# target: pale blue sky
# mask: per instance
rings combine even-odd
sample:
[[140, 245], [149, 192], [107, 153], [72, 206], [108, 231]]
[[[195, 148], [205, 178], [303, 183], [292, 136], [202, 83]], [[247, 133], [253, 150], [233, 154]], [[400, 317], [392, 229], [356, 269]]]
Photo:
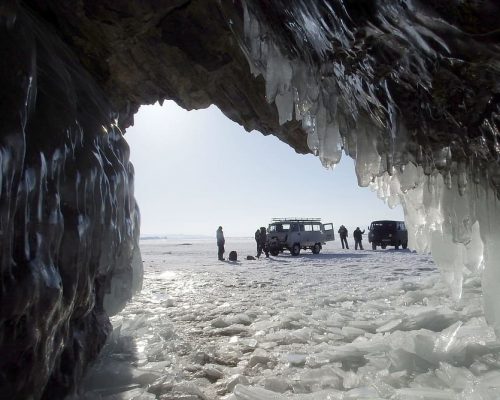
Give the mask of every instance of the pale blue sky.
[[218, 226], [222, 224], [226, 236], [252, 236], [257, 227], [266, 226], [272, 217], [320, 217], [325, 222], [333, 222], [336, 228], [343, 223], [351, 232], [357, 225], [364, 229], [373, 219], [403, 219], [402, 207], [390, 209], [370, 189], [357, 187], [353, 160], [344, 155], [342, 161], [333, 171], [323, 168], [319, 160], [311, 155], [300, 155], [273, 136], [265, 136], [255, 131], [248, 133], [242, 127], [228, 119], [214, 106], [204, 110], [185, 111], [170, 100], [163, 105], [143, 106], [135, 116], [135, 124], [126, 131], [125, 137], [131, 148], [131, 159], [135, 168], [135, 194], [141, 210], [141, 234], [188, 234], [213, 236]]

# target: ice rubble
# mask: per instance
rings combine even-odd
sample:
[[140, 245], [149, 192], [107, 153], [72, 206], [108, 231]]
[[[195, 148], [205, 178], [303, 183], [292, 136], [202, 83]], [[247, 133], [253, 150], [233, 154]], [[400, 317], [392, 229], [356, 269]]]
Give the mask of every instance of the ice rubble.
[[[317, 63], [304, 61], [304, 57], [294, 56], [292, 51], [284, 55], [278, 41], [262, 19], [253, 13], [251, 1], [243, 2], [244, 14], [244, 37], [241, 42], [252, 72], [265, 78], [267, 101], [276, 103], [281, 124], [294, 118], [302, 122], [310, 149], [318, 156], [325, 167], [334, 167], [339, 161], [343, 151], [354, 159], [359, 186], [370, 186], [392, 207], [399, 203], [403, 206], [409, 234], [409, 246], [421, 252], [430, 252], [440, 268], [444, 279], [456, 300], [461, 297], [464, 276], [481, 272], [486, 319], [500, 336], [500, 269], [497, 264], [500, 259], [500, 206], [494, 190], [490, 189], [486, 171], [481, 171], [472, 163], [452, 161], [449, 146], [437, 151], [430, 162], [424, 162], [422, 154], [413, 157], [408, 153], [409, 134], [392, 101], [387, 85], [381, 87], [388, 104], [382, 104], [375, 94], [376, 88], [363, 80], [362, 75], [348, 72], [342, 63], [324, 61]], [[326, 27], [312, 6], [295, 11], [294, 18], [302, 19], [303, 25], [293, 26], [304, 46], [311, 47], [320, 59], [329, 49], [330, 43], [322, 34]], [[422, 28], [418, 32], [410, 24], [401, 28], [413, 44], [426, 53], [433, 53], [426, 41], [432, 33]], [[338, 26], [334, 36], [348, 49], [349, 31], [345, 26]], [[429, 84], [430, 80], [423, 68], [419, 71], [423, 85]], [[431, 38], [448, 52], [447, 45], [435, 35]]]
[[[80, 398], [114, 400], [159, 398], [164, 399], [278, 400], [357, 399], [424, 400], [446, 399], [459, 400], [497, 400], [500, 392], [500, 346], [491, 327], [486, 325], [481, 308], [478, 277], [466, 277], [461, 301], [455, 302], [441, 283], [429, 256], [399, 251], [367, 252], [360, 258], [353, 254], [325, 250], [324, 259], [280, 257], [269, 260], [243, 262], [236, 266], [206, 262], [203, 266], [193, 264], [196, 254], [164, 257], [165, 247], [149, 245], [142, 248], [146, 269], [144, 290], [113, 321], [115, 330], [102, 358], [86, 379], [86, 393]], [[200, 259], [211, 259], [213, 244], [210, 240]], [[249, 249], [253, 250], [253, 243], [248, 241]], [[191, 248], [198, 253], [200, 245]]]

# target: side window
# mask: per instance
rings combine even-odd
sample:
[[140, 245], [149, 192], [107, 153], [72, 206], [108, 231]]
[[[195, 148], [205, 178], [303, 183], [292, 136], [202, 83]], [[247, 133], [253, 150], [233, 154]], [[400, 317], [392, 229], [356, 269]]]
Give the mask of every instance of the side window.
[[326, 224], [325, 225], [324, 223], [323, 228], [326, 232], [328, 230], [333, 230], [333, 225], [330, 223]]
[[303, 225], [304, 229], [304, 231], [309, 232], [313, 230], [312, 225], [308, 224], [304, 224], [306, 225]]
[[313, 225], [312, 226], [312, 230], [315, 231], [321, 231], [321, 226], [319, 224], [315, 224]]

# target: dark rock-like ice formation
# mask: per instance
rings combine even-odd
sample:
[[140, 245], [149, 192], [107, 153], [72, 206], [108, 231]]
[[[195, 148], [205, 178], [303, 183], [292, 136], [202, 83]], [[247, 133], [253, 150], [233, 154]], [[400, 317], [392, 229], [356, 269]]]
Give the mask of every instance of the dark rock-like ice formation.
[[134, 290], [141, 286], [142, 262], [133, 256], [138, 253], [139, 214], [133, 195], [133, 169], [128, 160], [129, 149], [115, 120], [116, 116], [102, 91], [59, 37], [27, 11], [0, 6], [2, 12], [0, 30], [0, 77], [2, 122], [0, 126], [0, 273], [0, 399], [62, 399], [69, 390], [75, 386], [87, 364], [98, 354], [111, 328], [107, 314], [121, 310]]
[[0, 3], [0, 107], [2, 118], [0, 141], [0, 236], [1, 250], [0, 323], [0, 397], [60, 399], [75, 386], [88, 362], [97, 354], [109, 330], [108, 314], [118, 311], [141, 282], [140, 256], [137, 249], [138, 213], [133, 196], [133, 172], [121, 130], [130, 125], [139, 106], [171, 98], [187, 109], [217, 105], [227, 116], [249, 129], [275, 135], [301, 153], [316, 152], [326, 167], [337, 163], [343, 152], [355, 159], [359, 185], [371, 185], [390, 203], [403, 202], [413, 247], [426, 251], [432, 250], [456, 296], [460, 296], [463, 270], [482, 271], [487, 319], [500, 332], [498, 245], [500, 169], [499, 163], [500, 67], [500, 5], [497, 1], [357, 0], [232, 0], [115, 1], [111, 0], [10, 0]]

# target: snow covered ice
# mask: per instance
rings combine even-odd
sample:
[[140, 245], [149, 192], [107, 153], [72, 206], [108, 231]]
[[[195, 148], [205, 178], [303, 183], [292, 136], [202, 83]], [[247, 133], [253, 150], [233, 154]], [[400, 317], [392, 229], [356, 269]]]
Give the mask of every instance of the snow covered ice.
[[241, 261], [234, 263], [217, 261], [215, 241], [210, 239], [182, 243], [171, 240], [147, 240], [140, 242], [145, 273], [143, 289], [120, 314], [112, 318], [114, 332], [100, 358], [87, 375], [81, 399], [225, 399], [229, 400], [328, 399], [491, 400], [500, 398], [500, 346], [491, 327], [486, 324], [482, 307], [481, 279], [478, 272], [466, 276], [461, 297], [458, 301], [443, 282], [430, 256], [399, 250], [366, 251], [341, 250], [337, 242], [329, 243], [318, 256], [306, 251], [296, 258], [287, 254], [253, 261], [244, 260], [245, 256], [255, 254], [254, 240], [227, 238], [226, 251], [237, 250]]

